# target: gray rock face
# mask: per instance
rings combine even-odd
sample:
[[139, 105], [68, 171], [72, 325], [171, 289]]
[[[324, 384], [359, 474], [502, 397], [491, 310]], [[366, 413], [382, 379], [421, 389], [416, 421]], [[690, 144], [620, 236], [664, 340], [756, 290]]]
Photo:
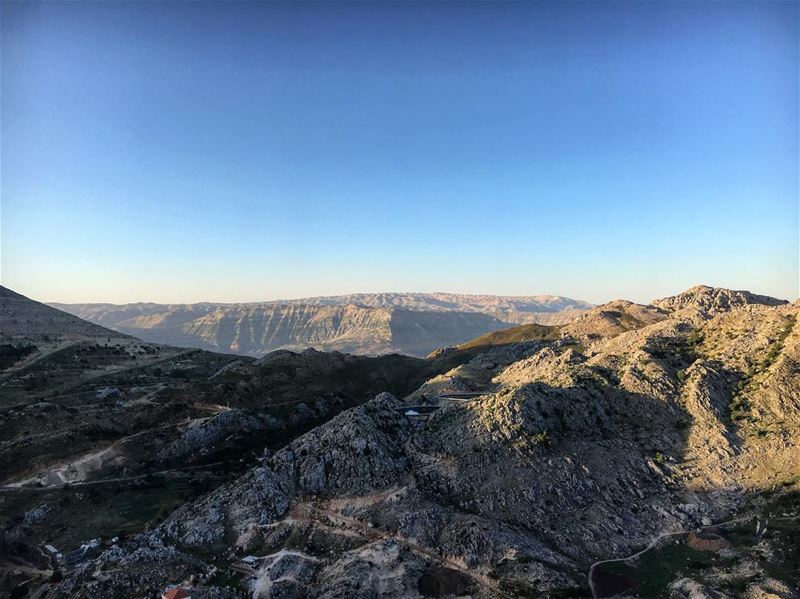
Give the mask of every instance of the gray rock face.
[[85, 597], [89, 599], [100, 599], [104, 597], [141, 597], [152, 590], [164, 588], [167, 584], [181, 581], [192, 576], [201, 576], [209, 572], [209, 566], [201, 561], [182, 552], [171, 546], [164, 545], [155, 534], [138, 535], [123, 548], [115, 547], [107, 550], [94, 560], [83, 564], [56, 590], [56, 595], [63, 597]]
[[426, 559], [393, 541], [386, 541], [367, 545], [342, 555], [340, 559], [322, 571], [310, 596], [317, 598], [344, 599], [352, 597], [376, 598], [383, 597], [419, 597], [417, 581], [426, 570]]
[[240, 535], [245, 532], [249, 526], [267, 524], [284, 514], [288, 508], [290, 499], [285, 490], [279, 477], [270, 469], [259, 466], [231, 484], [225, 485], [198, 502], [187, 504], [172, 514], [170, 518], [159, 527], [159, 532], [172, 542], [179, 542], [192, 547], [217, 546], [225, 541], [227, 531]]
[[733, 309], [752, 304], [775, 306], [787, 304], [787, 301], [766, 296], [754, 294], [747, 291], [738, 291], [720, 288], [715, 288], [703, 285], [698, 285], [678, 295], [654, 301], [653, 305], [669, 311], [674, 311], [689, 308], [696, 310], [707, 316], [712, 316], [729, 311]]
[[272, 467], [290, 494], [318, 495], [325, 493], [365, 493], [388, 486], [394, 482], [399, 474], [409, 469], [403, 445], [407, 440], [410, 427], [409, 420], [393, 409], [404, 405], [387, 393], [383, 393], [364, 405], [339, 415], [327, 424], [292, 442], [271, 459]]
[[284, 550], [265, 557], [255, 574], [255, 578], [250, 584], [253, 599], [291, 599], [305, 597], [320, 565], [321, 560], [298, 551]]
[[671, 585], [671, 597], [675, 599], [729, 599], [731, 595], [711, 589], [704, 585], [689, 578], [682, 578]]

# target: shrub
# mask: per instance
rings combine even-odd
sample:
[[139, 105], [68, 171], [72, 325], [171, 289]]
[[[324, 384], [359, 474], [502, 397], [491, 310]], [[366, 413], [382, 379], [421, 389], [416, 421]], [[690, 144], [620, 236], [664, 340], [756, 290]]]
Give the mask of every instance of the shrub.
[[544, 430], [532, 436], [530, 440], [531, 444], [536, 445], [543, 444], [550, 445], [550, 439], [548, 431]]
[[703, 334], [698, 330], [693, 330], [687, 337], [687, 344], [690, 346], [696, 346], [702, 344], [704, 340]]

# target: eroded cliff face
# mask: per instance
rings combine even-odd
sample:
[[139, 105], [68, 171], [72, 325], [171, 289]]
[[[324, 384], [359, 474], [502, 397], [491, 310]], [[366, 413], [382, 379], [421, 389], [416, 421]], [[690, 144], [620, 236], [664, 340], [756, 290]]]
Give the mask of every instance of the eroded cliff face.
[[276, 349], [300, 350], [309, 347], [370, 355], [393, 352], [422, 356], [439, 347], [457, 344], [498, 329], [520, 323], [539, 322], [558, 325], [578, 316], [590, 304], [555, 296], [538, 296], [515, 298], [449, 294], [356, 294], [349, 296], [312, 298], [305, 300], [251, 304], [203, 304], [181, 305], [134, 304], [119, 306], [104, 304], [56, 305], [61, 309], [86, 319], [153, 342], [258, 356]]
[[[770, 493], [797, 487], [800, 476], [800, 306], [703, 287], [648, 307], [621, 301], [599, 307], [558, 338], [487, 348], [446, 374], [432, 379], [404, 401], [385, 393], [298, 438], [240, 478], [175, 512], [155, 529], [104, 555], [71, 576], [61, 592], [101, 596], [140, 592], [152, 585], [152, 566], [117, 576], [116, 565], [139, 555], [157, 555], [163, 581], [209, 571], [207, 555], [234, 562], [243, 553], [260, 557], [252, 576], [238, 582], [255, 597], [442, 596], [465, 593], [478, 597], [588, 595], [587, 567], [598, 559], [628, 555], [661, 534], [693, 529], [743, 513]], [[723, 576], [756, 597], [766, 578], [753, 575], [775, 555], [750, 559], [746, 569]], [[409, 418], [404, 413], [423, 400], [439, 407], [428, 419]], [[693, 587], [683, 563], [665, 583], [679, 589]], [[482, 396], [463, 402], [436, 395], [459, 390], [484, 391]], [[741, 556], [733, 552], [724, 557], [733, 566]]]
[[302, 349], [308, 347], [343, 350], [363, 348], [362, 353], [381, 353], [381, 349], [391, 347], [391, 334], [389, 328], [390, 313], [386, 310], [369, 308], [354, 305], [336, 306], [316, 306], [299, 305], [295, 306], [255, 307], [241, 307], [237, 309], [218, 309], [204, 317], [191, 321], [181, 328], [183, 333], [221, 350], [237, 353], [258, 355], [275, 348], [290, 349]]
[[[425, 355], [436, 348], [468, 340], [487, 331], [491, 331], [508, 325], [486, 315], [477, 313], [443, 312], [427, 312], [366, 307], [351, 304], [343, 306], [320, 306], [298, 305], [265, 307], [243, 307], [236, 309], [219, 309], [182, 324], [178, 330], [178, 344], [198, 345], [216, 350], [251, 355], [262, 355], [274, 349], [301, 350], [308, 347], [324, 350], [362, 354], [403, 353], [411, 355]], [[153, 334], [172, 335], [171, 331], [156, 329]]]

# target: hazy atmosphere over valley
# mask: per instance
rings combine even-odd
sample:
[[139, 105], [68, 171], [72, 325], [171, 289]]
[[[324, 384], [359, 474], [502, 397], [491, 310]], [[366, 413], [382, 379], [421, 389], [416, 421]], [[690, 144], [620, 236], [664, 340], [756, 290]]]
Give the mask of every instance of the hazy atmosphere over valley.
[[430, 2], [0, 1], [0, 599], [114, 598], [185, 599], [514, 598], [800, 599], [800, 2], [782, 2]]

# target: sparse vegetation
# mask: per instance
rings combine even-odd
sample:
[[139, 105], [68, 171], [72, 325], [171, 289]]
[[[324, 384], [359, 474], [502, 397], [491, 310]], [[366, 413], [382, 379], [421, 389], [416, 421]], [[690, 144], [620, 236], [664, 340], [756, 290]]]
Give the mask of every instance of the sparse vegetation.
[[703, 336], [699, 331], [695, 330], [686, 336], [664, 337], [650, 343], [647, 347], [648, 353], [655, 358], [661, 360], [676, 370], [676, 375], [681, 383], [685, 378], [685, 370], [699, 357], [698, 350], [703, 341]]
[[532, 436], [530, 439], [531, 444], [536, 445], [544, 444], [545, 445], [549, 445], [551, 441], [549, 434], [547, 430], [544, 430]]
[[686, 337], [686, 346], [690, 348], [696, 348], [701, 345], [704, 341], [704, 336], [701, 330], [695, 329]]
[[793, 315], [788, 317], [788, 321], [781, 329], [777, 336], [770, 345], [764, 357], [759, 362], [751, 362], [742, 376], [736, 384], [729, 407], [731, 418], [734, 422], [755, 422], [755, 418], [752, 413], [750, 403], [747, 396], [758, 387], [757, 376], [767, 371], [775, 362], [783, 350], [786, 339], [791, 332], [795, 324], [796, 319]]
[[35, 345], [27, 344], [14, 345], [12, 344], [0, 344], [0, 370], [3, 370], [12, 366], [24, 358], [34, 353], [37, 349]]
[[788, 321], [778, 334], [778, 336], [770, 346], [760, 365], [761, 371], [764, 371], [770, 368], [775, 362], [782, 351], [786, 340], [788, 336], [794, 328], [796, 321], [796, 317], [792, 315], [788, 317]]
[[151, 482], [141, 481], [134, 483], [113, 483], [83, 488], [67, 488], [44, 491], [33, 490], [12, 495], [6, 494], [0, 504], [0, 523], [7, 524], [13, 517], [42, 505], [52, 506], [46, 517], [32, 526], [32, 535], [41, 542], [49, 542], [66, 551], [74, 549], [86, 540], [99, 536], [107, 539], [113, 536], [138, 533], [150, 522], [154, 522], [170, 513], [180, 505], [197, 496], [210, 484], [218, 485], [226, 479], [200, 473], [187, 477], [154, 477]]

